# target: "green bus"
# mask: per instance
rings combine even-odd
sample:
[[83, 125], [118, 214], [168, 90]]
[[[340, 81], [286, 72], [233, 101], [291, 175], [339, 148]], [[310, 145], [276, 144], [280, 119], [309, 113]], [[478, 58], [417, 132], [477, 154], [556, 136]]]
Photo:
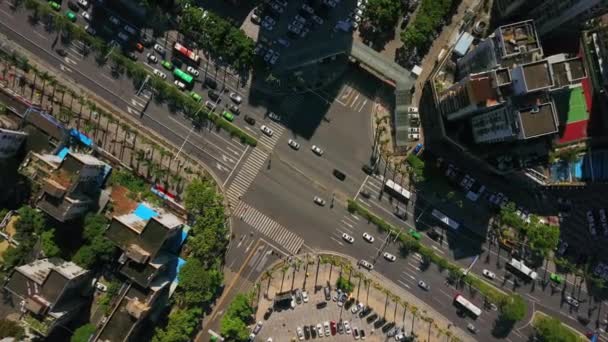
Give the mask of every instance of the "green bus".
[[185, 72], [178, 68], [175, 68], [173, 72], [175, 77], [179, 78], [181, 80], [189, 85], [191, 85], [193, 80], [193, 77]]

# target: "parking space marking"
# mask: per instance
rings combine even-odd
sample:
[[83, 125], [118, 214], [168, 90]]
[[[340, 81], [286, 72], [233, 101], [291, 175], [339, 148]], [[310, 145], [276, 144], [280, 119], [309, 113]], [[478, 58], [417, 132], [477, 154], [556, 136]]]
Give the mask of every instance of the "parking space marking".
[[367, 101], [369, 100], [365, 99], [357, 111], [357, 112], [361, 112], [363, 108], [364, 108], [367, 103]]
[[335, 241], [335, 242], [342, 246], [344, 246], [344, 245], [343, 243], [332, 236], [332, 237], [329, 238]]
[[413, 280], [417, 279], [416, 278], [408, 273], [404, 271], [402, 273], [406, 275], [412, 279]]
[[[33, 30], [34, 33], [40, 37], [45, 40], [49, 40], [48, 39], [47, 37], [36, 30]], [[2, 11], [3, 12], [6, 14], [6, 12]]]
[[432, 245], [432, 248], [439, 252], [439, 253], [444, 254], [444, 251], [443, 251], [439, 248], [434, 245]]
[[352, 217], [358, 221], [360, 221], [360, 218], [357, 216], [353, 214], [351, 214], [351, 218]]
[[409, 285], [405, 283], [400, 280], [397, 280], [400, 284], [409, 289], [410, 287]]
[[352, 229], [353, 227], [353, 225], [347, 222], [343, 219], [344, 220], [341, 220], [342, 223], [346, 225]]

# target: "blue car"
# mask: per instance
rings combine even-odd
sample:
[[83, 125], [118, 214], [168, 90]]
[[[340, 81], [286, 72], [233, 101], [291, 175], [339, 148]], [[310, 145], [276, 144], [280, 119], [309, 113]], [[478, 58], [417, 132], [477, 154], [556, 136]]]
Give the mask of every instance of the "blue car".
[[423, 146], [424, 145], [420, 143], [418, 144], [417, 144], [413, 150], [413, 152], [412, 153], [416, 155], [422, 150]]

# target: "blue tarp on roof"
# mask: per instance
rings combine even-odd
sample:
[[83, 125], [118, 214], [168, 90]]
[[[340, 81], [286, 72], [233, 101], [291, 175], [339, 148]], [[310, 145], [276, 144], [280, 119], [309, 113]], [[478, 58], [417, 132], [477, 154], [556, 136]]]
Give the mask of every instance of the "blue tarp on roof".
[[72, 128], [70, 131], [70, 135], [76, 138], [86, 146], [90, 148], [93, 144], [92, 140], [88, 137], [82, 133], [77, 130]]
[[454, 51], [455, 54], [460, 57], [464, 56], [473, 42], [474, 38], [470, 33], [464, 32], [458, 40], [455, 46]]
[[148, 220], [154, 217], [158, 216], [158, 213], [151, 208], [146, 205], [142, 203], [140, 203], [136, 209], [135, 208], [134, 214], [139, 217], [143, 220]]
[[65, 159], [65, 158], [69, 152], [69, 148], [65, 147], [64, 146], [57, 154], [57, 156], [61, 158], [62, 160]]

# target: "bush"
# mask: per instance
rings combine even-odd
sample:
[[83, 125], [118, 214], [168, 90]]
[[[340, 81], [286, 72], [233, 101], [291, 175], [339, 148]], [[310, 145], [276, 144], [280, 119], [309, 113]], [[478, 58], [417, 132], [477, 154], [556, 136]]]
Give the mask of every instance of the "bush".
[[16, 339], [14, 340], [20, 341], [24, 335], [24, 329], [16, 322], [5, 319], [0, 319], [0, 339], [8, 337], [12, 337]]
[[442, 27], [443, 21], [448, 15], [457, 5], [461, 1], [457, 0], [423, 0], [413, 21], [408, 26], [406, 30], [401, 34], [401, 38], [405, 46], [414, 46], [424, 50], [428, 49], [433, 41], [433, 35]]
[[572, 330], [561, 323], [558, 319], [539, 314], [534, 320], [533, 323], [536, 338], [541, 342], [581, 342], [586, 340]]
[[354, 286], [350, 281], [342, 276], [339, 276], [336, 282], [336, 287], [347, 293], [352, 293]]
[[94, 325], [89, 323], [79, 327], [80, 328], [76, 329], [70, 339], [70, 342], [88, 342], [90, 337], [95, 331], [95, 327]]

